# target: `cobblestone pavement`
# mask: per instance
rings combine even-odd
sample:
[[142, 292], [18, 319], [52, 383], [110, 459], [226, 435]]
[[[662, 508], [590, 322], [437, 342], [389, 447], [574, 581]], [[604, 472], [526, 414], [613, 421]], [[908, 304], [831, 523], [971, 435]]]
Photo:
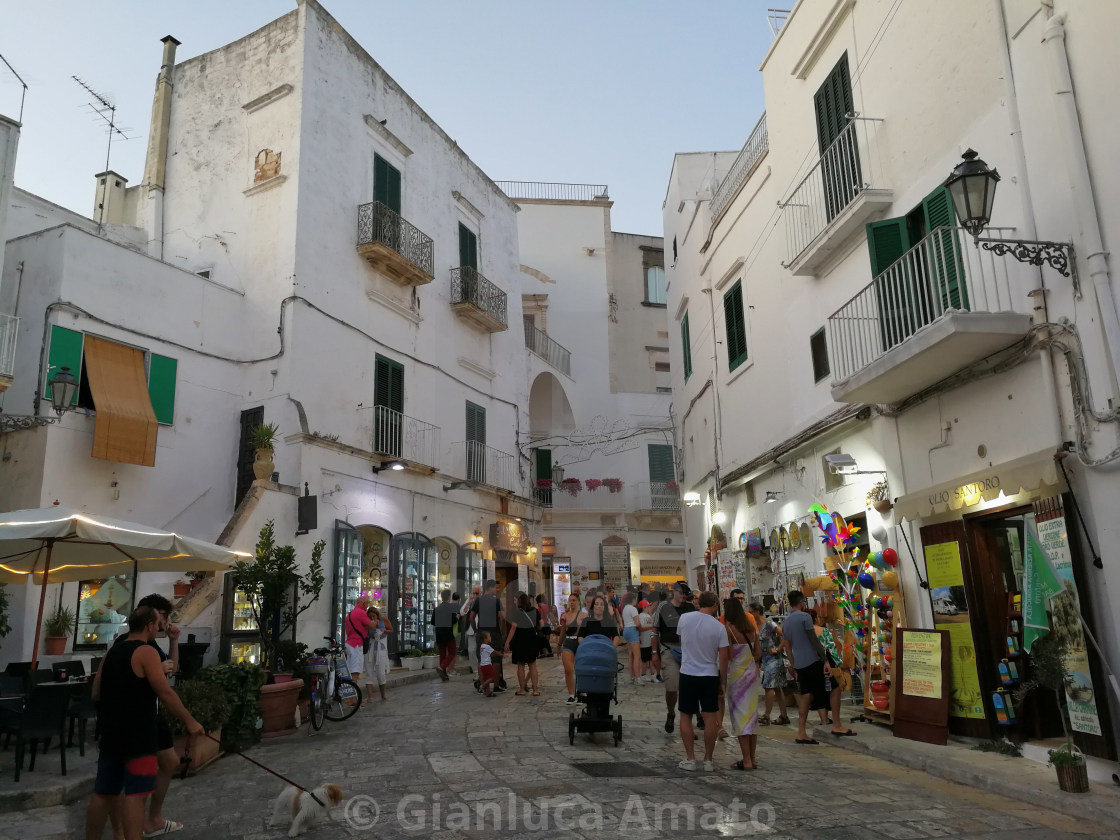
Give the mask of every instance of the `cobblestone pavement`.
[[[617, 749], [609, 735], [577, 734], [574, 746], [568, 744], [566, 696], [558, 660], [542, 660], [542, 697], [516, 696], [512, 690], [489, 700], [476, 693], [468, 676], [396, 687], [387, 703], [369, 702], [350, 722], [325, 724], [323, 731], [267, 741], [251, 751], [253, 758], [308, 786], [332, 781], [343, 786], [349, 802], [334, 813], [335, 821], [310, 828], [305, 837], [429, 838], [522, 837], [603, 838], [604, 832], [623, 831], [629, 840], [666, 837], [751, 836], [804, 840], [931, 837], [1012, 838], [1116, 837], [1114, 825], [1109, 830], [828, 746], [797, 746], [788, 727], [761, 728], [757, 773], [729, 769], [738, 754], [733, 741], [716, 745], [717, 771], [685, 773], [676, 766], [683, 753], [678, 733], [664, 733], [665, 711], [662, 686], [620, 684], [620, 704], [612, 710], [624, 717], [624, 739]], [[174, 782], [164, 813], [187, 824], [176, 838], [280, 838], [288, 832], [266, 826], [270, 801], [284, 785], [238, 756], [226, 756], [192, 779]], [[0, 840], [83, 836], [84, 802], [0, 816]]]

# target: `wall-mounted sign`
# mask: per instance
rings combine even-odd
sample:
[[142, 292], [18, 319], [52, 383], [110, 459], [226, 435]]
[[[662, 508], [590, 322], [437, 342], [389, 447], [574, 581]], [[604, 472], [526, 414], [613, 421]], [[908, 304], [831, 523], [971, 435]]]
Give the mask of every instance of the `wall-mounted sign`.
[[542, 539], [542, 555], [547, 556], [554, 556], [556, 552], [556, 538], [553, 536], [544, 536]]
[[600, 548], [601, 566], [604, 579], [619, 589], [623, 589], [629, 586], [631, 582], [630, 557], [630, 549], [628, 544], [624, 543], [619, 545], [601, 544]]
[[499, 522], [490, 524], [490, 544], [493, 549], [518, 553], [525, 553], [528, 546], [528, 535], [526, 530], [521, 524], [512, 522]]

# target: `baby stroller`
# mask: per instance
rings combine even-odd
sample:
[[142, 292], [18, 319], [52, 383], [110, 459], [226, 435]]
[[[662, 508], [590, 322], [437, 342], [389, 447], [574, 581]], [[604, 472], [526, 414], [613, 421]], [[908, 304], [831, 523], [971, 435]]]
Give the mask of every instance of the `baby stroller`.
[[578, 718], [574, 712], [569, 714], [569, 742], [574, 745], [575, 732], [613, 732], [615, 746], [622, 740], [622, 716], [610, 716], [610, 705], [612, 698], [617, 705], [617, 651], [612, 641], [604, 635], [590, 635], [581, 642], [576, 652], [574, 668], [576, 696], [585, 705]]

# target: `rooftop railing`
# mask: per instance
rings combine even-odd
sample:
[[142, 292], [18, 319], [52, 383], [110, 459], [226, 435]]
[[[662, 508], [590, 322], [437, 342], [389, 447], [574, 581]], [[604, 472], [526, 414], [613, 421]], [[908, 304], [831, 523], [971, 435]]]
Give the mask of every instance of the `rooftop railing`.
[[767, 118], [764, 112], [726, 175], [716, 190], [711, 201], [711, 211], [713, 222], [718, 220], [768, 151], [768, 141]]
[[556, 183], [548, 182], [497, 181], [497, 185], [510, 199], [573, 201], [602, 201], [609, 200], [608, 185]]

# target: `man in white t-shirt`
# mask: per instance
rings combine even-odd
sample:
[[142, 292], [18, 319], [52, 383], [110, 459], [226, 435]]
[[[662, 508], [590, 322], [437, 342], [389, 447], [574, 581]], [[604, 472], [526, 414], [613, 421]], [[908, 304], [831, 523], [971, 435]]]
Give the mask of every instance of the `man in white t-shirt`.
[[719, 699], [725, 688], [729, 654], [727, 634], [724, 626], [714, 617], [719, 602], [716, 593], [708, 591], [699, 594], [698, 611], [681, 614], [678, 627], [681, 643], [682, 659], [680, 667], [679, 690], [680, 731], [687, 758], [678, 763], [679, 768], [690, 771], [698, 769], [694, 753], [694, 736], [692, 716], [700, 712], [704, 720], [704, 751], [703, 770], [710, 772], [714, 770], [713, 756], [719, 728]]

